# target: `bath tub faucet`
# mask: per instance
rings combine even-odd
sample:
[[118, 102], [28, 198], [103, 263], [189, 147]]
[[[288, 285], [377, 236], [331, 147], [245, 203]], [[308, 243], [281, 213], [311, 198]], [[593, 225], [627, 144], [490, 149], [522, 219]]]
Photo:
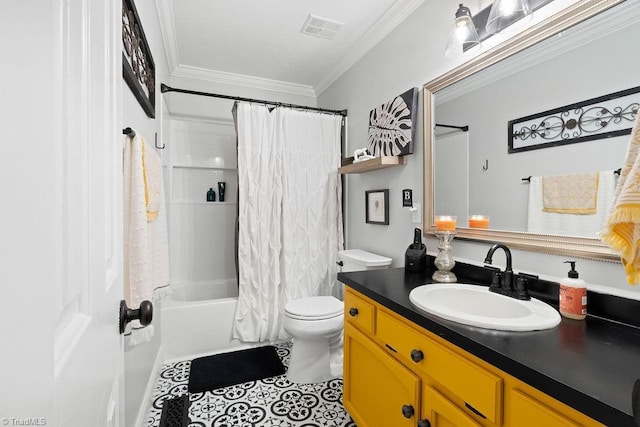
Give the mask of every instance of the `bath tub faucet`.
[[498, 249], [503, 249], [506, 257], [506, 265], [504, 273], [496, 268], [491, 267], [492, 273], [492, 281], [489, 287], [490, 291], [518, 299], [525, 300], [529, 300], [530, 298], [527, 287], [528, 279], [536, 277], [525, 274], [520, 274], [515, 276], [515, 287], [514, 284], [514, 276], [512, 268], [512, 258], [511, 253], [508, 247], [501, 243], [497, 243], [491, 246], [485, 258], [484, 263], [490, 265], [492, 264], [492, 259], [494, 252]]

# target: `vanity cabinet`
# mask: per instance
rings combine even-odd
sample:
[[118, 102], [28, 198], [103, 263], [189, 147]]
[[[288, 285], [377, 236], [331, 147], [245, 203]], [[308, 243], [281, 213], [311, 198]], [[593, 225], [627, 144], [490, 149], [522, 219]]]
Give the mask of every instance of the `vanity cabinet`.
[[603, 425], [459, 348], [352, 289], [345, 288], [344, 405], [359, 427], [391, 426], [446, 427], [486, 427], [490, 426], [527, 427], [531, 426], [560, 427], [594, 427]]

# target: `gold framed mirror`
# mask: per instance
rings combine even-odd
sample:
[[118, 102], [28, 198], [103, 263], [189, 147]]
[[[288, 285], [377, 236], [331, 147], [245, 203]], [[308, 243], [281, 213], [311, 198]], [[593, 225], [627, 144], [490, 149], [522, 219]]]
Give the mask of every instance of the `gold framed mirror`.
[[[435, 155], [436, 96], [456, 84], [484, 70], [516, 55], [537, 44], [543, 42], [600, 14], [619, 5], [632, 6], [624, 0], [588, 0], [580, 1], [543, 21], [527, 29], [499, 45], [483, 53], [424, 85], [423, 90], [424, 116], [424, 198], [423, 223], [425, 235], [434, 235], [434, 215], [450, 213], [434, 211], [436, 194]], [[619, 262], [619, 257], [596, 237], [585, 237], [512, 229], [506, 227], [482, 229], [465, 227], [466, 217], [458, 224], [456, 239], [476, 241], [500, 241], [512, 247], [538, 252], [605, 261]], [[505, 137], [500, 143], [507, 149], [506, 130]], [[624, 160], [624, 153], [619, 160], [621, 166]], [[470, 212], [467, 205], [466, 216], [476, 212]], [[510, 209], [507, 205], [501, 209]], [[461, 126], [465, 123], [455, 123]]]

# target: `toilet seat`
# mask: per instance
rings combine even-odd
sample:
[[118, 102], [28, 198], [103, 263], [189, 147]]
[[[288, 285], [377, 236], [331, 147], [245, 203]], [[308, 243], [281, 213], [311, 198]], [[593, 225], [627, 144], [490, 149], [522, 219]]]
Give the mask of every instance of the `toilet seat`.
[[333, 296], [317, 296], [313, 297], [303, 298], [290, 301], [285, 306], [285, 315], [290, 318], [300, 320], [305, 320], [309, 321], [330, 319], [339, 316], [343, 314], [344, 306], [342, 302]]

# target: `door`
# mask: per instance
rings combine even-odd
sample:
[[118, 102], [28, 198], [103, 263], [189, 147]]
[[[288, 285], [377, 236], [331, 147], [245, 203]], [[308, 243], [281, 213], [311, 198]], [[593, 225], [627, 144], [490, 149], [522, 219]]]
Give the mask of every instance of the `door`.
[[0, 259], [2, 349], [0, 353], [0, 423], [4, 425], [91, 426], [123, 426], [123, 359], [122, 340], [118, 330], [118, 305], [122, 295], [122, 136], [120, 132], [121, 32], [121, 3], [101, 0], [23, 0], [3, 2], [0, 18], [0, 49], [3, 65], [0, 138], [2, 151], [0, 173], [3, 206], [1, 216]]
[[482, 427], [460, 409], [430, 386], [424, 387], [423, 402], [423, 417], [429, 420], [430, 427]]

